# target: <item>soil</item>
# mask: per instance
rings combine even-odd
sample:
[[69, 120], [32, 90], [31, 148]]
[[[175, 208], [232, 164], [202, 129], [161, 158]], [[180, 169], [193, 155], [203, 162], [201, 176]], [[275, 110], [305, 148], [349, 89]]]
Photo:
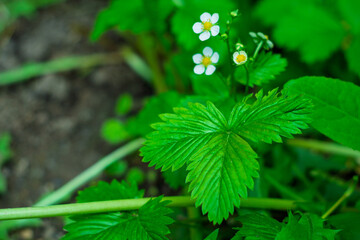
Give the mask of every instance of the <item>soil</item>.
[[[150, 92], [148, 86], [125, 64], [120, 63], [115, 65], [92, 68], [85, 71], [76, 71], [39, 77], [23, 83], [0, 88], [0, 133], [9, 132], [12, 137], [12, 149], [15, 155], [1, 170], [8, 180], [8, 190], [0, 199], [0, 208], [30, 206], [46, 193], [58, 188], [114, 149], [102, 140], [99, 133], [101, 125], [105, 119], [114, 116], [114, 106], [116, 98], [121, 94], [126, 92], [132, 94], [135, 100], [135, 104], [139, 105], [143, 96]], [[90, 43], [88, 36], [98, 11], [106, 5], [108, 1], [98, 0], [70, 0], [65, 3], [55, 5], [41, 10], [32, 19], [21, 19], [15, 24], [14, 32], [9, 41], [1, 45], [0, 64], [0, 72], [20, 66], [28, 62], [41, 62], [65, 56], [82, 55], [115, 51], [123, 42], [116, 34], [107, 36], [107, 44], [95, 43]], [[61, 219], [46, 219], [42, 228], [20, 230], [14, 233], [10, 239], [59, 239], [64, 233], [62, 229], [63, 223]]]

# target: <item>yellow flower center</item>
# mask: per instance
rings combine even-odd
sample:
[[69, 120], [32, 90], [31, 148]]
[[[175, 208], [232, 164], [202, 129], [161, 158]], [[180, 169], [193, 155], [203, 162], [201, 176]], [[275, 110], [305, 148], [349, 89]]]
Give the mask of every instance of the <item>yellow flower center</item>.
[[236, 61], [239, 63], [246, 61], [246, 56], [241, 54], [240, 54], [236, 57]]
[[205, 56], [202, 60], [202, 64], [206, 67], [210, 65], [212, 63], [210, 57]]
[[268, 35], [264, 35], [267, 40], [269, 40], [269, 39]]
[[204, 30], [210, 31], [212, 26], [212, 23], [208, 21], [203, 23], [204, 27]]

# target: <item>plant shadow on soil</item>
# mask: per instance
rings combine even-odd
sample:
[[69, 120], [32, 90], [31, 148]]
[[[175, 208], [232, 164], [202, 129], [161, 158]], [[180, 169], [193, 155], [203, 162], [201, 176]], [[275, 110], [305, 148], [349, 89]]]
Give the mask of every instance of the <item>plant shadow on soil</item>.
[[[43, 194], [58, 188], [114, 149], [100, 138], [100, 127], [105, 119], [114, 116], [114, 106], [116, 98], [123, 93], [129, 93], [135, 98], [135, 108], [139, 109], [143, 97], [151, 92], [149, 87], [133, 72], [123, 62], [116, 65], [92, 68], [85, 71], [74, 71], [35, 78], [25, 83], [0, 88], [0, 133], [9, 132], [12, 137], [12, 149], [15, 156], [1, 169], [8, 182], [8, 190], [0, 199], [0, 208], [32, 206]], [[44, 62], [57, 57], [109, 52], [115, 51], [124, 42], [115, 34], [107, 36], [107, 44], [90, 43], [88, 36], [98, 11], [106, 5], [107, 1], [97, 0], [73, 0], [39, 10], [36, 16], [30, 19], [20, 19], [14, 26], [14, 32], [10, 39], [4, 43], [0, 44], [0, 72], [18, 67], [27, 62]], [[13, 233], [11, 239], [58, 239], [63, 235], [61, 219], [45, 219], [43, 228], [27, 229]]]

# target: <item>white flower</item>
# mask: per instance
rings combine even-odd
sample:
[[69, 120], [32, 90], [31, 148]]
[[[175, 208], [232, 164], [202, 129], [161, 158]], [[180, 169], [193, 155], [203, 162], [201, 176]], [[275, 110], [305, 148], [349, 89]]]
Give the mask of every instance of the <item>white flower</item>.
[[202, 41], [204, 41], [210, 38], [210, 35], [214, 36], [218, 35], [220, 31], [220, 27], [215, 24], [218, 22], [219, 18], [219, 14], [215, 12], [212, 16], [210, 13], [204, 12], [200, 17], [201, 22], [196, 22], [193, 26], [193, 31], [198, 34], [200, 34], [198, 38]]
[[238, 51], [234, 53], [233, 56], [233, 60], [237, 65], [241, 65], [247, 62], [247, 55], [245, 51]]
[[193, 55], [193, 60], [195, 64], [197, 64], [194, 68], [194, 72], [199, 75], [204, 73], [204, 71], [206, 75], [211, 75], [215, 72], [216, 68], [213, 64], [216, 64], [219, 60], [219, 55], [217, 52], [213, 52], [213, 50], [209, 47], [205, 47], [203, 50], [203, 54], [198, 53], [198, 54]]

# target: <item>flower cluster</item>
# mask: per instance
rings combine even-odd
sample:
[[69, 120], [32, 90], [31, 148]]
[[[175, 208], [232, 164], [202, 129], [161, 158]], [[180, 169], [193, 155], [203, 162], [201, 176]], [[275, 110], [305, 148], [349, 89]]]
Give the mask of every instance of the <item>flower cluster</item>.
[[254, 32], [250, 32], [249, 34], [253, 39], [254, 43], [257, 44], [261, 42], [264, 42], [264, 46], [263, 44], [264, 49], [269, 50], [273, 48], [274, 46], [274, 44], [269, 40], [268, 36], [260, 32], [256, 33]]

